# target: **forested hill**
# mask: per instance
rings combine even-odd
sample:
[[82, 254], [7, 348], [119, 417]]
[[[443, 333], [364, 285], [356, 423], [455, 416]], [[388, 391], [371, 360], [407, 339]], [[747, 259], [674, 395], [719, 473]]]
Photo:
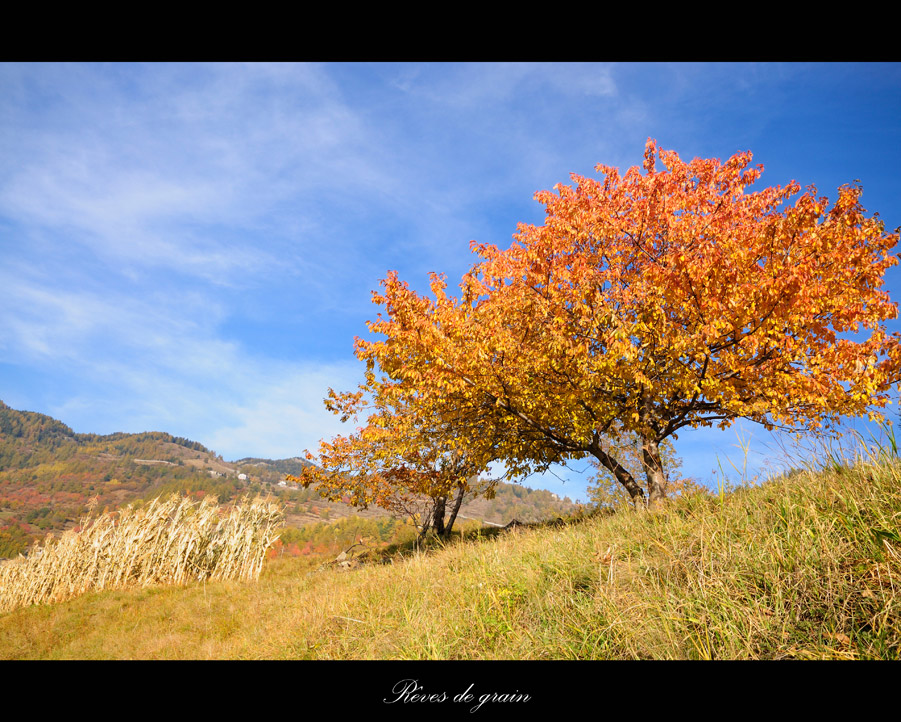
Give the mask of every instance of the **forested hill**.
[[[251, 457], [225, 462], [221, 456], [195, 441], [161, 432], [97, 434], [76, 433], [64, 423], [44, 414], [14, 410], [0, 400], [0, 559], [17, 555], [38, 538], [76, 526], [95, 498], [98, 511], [174, 492], [216, 496], [221, 504], [245, 493], [275, 493], [285, 502], [289, 525], [298, 527], [333, 522], [350, 517], [385, 518], [390, 514], [375, 507], [362, 512], [344, 503], [324, 501], [315, 489], [299, 489], [283, 482], [286, 475], [297, 474], [311, 462], [296, 457], [278, 460]], [[517, 485], [499, 484], [494, 500], [472, 499], [461, 508], [461, 518], [492, 524], [504, 524], [515, 518], [521, 521], [541, 520], [568, 513], [575, 507], [569, 499], [560, 499], [545, 490], [534, 491]]]
[[64, 423], [44, 414], [14, 410], [0, 400], [0, 558], [15, 555], [38, 537], [74, 526], [86, 511], [90, 500], [96, 497], [98, 508], [114, 508], [126, 503], [172, 491], [212, 493], [224, 501], [235, 496], [247, 482], [238, 478], [239, 469], [197, 442], [162, 432], [96, 434], [76, 433]]
[[23, 452], [26, 453], [38, 443], [48, 449], [56, 449], [63, 445], [77, 441], [75, 432], [62, 422], [40, 413], [15, 411], [0, 400], [0, 468], [4, 468], [8, 465], [15, 464]]
[[299, 457], [278, 460], [248, 457], [233, 462], [238, 465], [260, 467], [263, 469], [270, 469], [282, 475], [299, 475], [305, 467], [313, 465], [309, 462]]
[[158, 451], [160, 443], [172, 444], [207, 454], [213, 453], [201, 444], [182, 437], [177, 437], [161, 432], [147, 432], [135, 434], [117, 433], [106, 435], [76, 433], [61, 421], [40, 413], [14, 410], [0, 400], [0, 469], [19, 468], [37, 465], [49, 459], [58, 460], [70, 458], [80, 450], [92, 445], [102, 445], [108, 453], [117, 452], [138, 458], [143, 453]]

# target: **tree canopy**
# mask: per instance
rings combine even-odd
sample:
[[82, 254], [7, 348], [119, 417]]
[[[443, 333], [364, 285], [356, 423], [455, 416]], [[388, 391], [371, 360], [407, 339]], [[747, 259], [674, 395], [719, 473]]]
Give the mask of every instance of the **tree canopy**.
[[[842, 186], [834, 203], [798, 183], [752, 190], [763, 169], [751, 166], [750, 151], [727, 159], [695, 159], [687, 163], [648, 140], [643, 167], [625, 172], [598, 164], [601, 180], [572, 175], [573, 183], [535, 194], [547, 211], [543, 225], [520, 225], [510, 248], [471, 243], [480, 261], [462, 278], [459, 298], [448, 295], [445, 276], [431, 274], [432, 297], [415, 293], [391, 271], [373, 300], [386, 311], [368, 326], [380, 339], [356, 339], [356, 355], [369, 364], [366, 388], [386, 409], [404, 409], [409, 427], [436, 428], [444, 450], [461, 452], [472, 469], [484, 469], [493, 461], [504, 461], [511, 476], [523, 476], [567, 460], [593, 456], [638, 501], [646, 495], [636, 476], [643, 471], [651, 505], [667, 493], [659, 446], [686, 426], [727, 426], [742, 417], [772, 428], [829, 432], [843, 416], [860, 416], [885, 405], [901, 366], [901, 340], [884, 327], [898, 312], [882, 285], [886, 270], [898, 262], [892, 251], [899, 237], [861, 207], [859, 183]], [[618, 439], [640, 438], [643, 468], [627, 468], [615, 454]]]
[[465, 494], [492, 496], [493, 482], [479, 480], [478, 471], [450, 442], [442, 424], [421, 415], [416, 405], [403, 407], [393, 404], [386, 391], [391, 385], [385, 382], [377, 383], [373, 374], [367, 374], [367, 383], [356, 392], [338, 393], [330, 389], [325, 406], [346, 421], [366, 414], [366, 425], [357, 427], [355, 433], [320, 442], [318, 465], [306, 467], [300, 475], [287, 477], [308, 486], [315, 484], [320, 495], [333, 500], [343, 499], [363, 509], [371, 504], [413, 519], [419, 524], [421, 540], [432, 529], [441, 537], [449, 536]]

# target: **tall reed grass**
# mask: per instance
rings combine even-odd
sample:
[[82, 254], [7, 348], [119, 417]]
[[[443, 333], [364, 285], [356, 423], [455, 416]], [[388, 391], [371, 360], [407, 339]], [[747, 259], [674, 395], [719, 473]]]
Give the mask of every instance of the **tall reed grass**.
[[190, 581], [258, 578], [266, 551], [278, 538], [278, 529], [284, 518], [283, 510], [274, 502], [262, 499], [242, 499], [229, 508], [221, 508], [211, 497], [198, 501], [175, 494], [163, 501], [160, 497], [141, 509], [132, 505], [115, 512], [82, 520], [82, 529], [66, 531], [58, 540], [48, 536], [42, 544], [34, 545], [28, 557], [0, 563], [0, 613], [28, 605], [63, 601], [89, 591], [163, 584], [182, 584]]

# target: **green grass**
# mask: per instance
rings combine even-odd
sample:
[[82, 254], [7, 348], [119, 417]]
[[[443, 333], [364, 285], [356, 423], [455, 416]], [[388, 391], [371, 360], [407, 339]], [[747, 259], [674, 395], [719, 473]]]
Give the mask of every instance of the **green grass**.
[[333, 565], [320, 570], [308, 557], [269, 560], [257, 582], [232, 581], [91, 594], [57, 605], [29, 607], [0, 616], [0, 658], [401, 659], [898, 659], [901, 649], [901, 465], [891, 454], [857, 460], [853, 468], [835, 458], [827, 467], [718, 495], [699, 494], [672, 501], [664, 512], [599, 515], [556, 526], [536, 527], [460, 540], [418, 552], [413, 551], [344, 571]]

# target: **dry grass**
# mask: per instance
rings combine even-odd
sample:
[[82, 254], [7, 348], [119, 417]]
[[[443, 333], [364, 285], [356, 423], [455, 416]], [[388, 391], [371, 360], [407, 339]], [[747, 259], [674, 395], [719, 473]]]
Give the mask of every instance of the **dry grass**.
[[253, 659], [898, 659], [901, 654], [901, 461], [892, 457], [834, 464], [721, 495], [697, 493], [674, 501], [661, 513], [620, 513], [551, 526], [488, 534], [345, 571], [333, 565], [319, 572], [308, 558], [268, 561], [257, 583], [232, 580], [85, 595], [64, 604], [26, 608], [0, 616], [0, 658]]
[[254, 579], [259, 576], [266, 550], [278, 537], [276, 529], [283, 519], [283, 513], [276, 504], [262, 499], [243, 500], [224, 511], [209, 497], [200, 502], [174, 495], [164, 501], [159, 498], [143, 508], [129, 506], [117, 512], [84, 520], [80, 531], [67, 531], [58, 540], [48, 536], [44, 543], [33, 548], [28, 557], [0, 563], [0, 613], [34, 604], [60, 602], [90, 591], [220, 579]]

